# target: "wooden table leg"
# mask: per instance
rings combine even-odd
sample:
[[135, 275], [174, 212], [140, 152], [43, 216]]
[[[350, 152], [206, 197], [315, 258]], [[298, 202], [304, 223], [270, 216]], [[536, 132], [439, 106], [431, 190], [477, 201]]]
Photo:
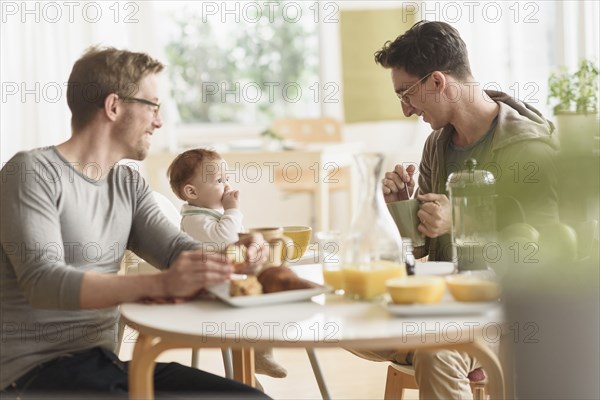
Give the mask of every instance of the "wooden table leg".
[[[181, 343], [164, 341], [157, 337], [140, 333], [134, 348], [132, 360], [129, 365], [129, 398], [132, 399], [154, 400], [154, 370], [157, 357], [165, 350], [176, 348], [185, 348], [190, 346]], [[243, 348], [241, 349], [232, 349], [233, 367], [233, 371], [234, 379], [251, 386], [256, 387], [255, 379], [254, 348]]]
[[502, 366], [501, 365], [497, 356], [486, 344], [479, 340], [473, 341], [475, 342], [457, 345], [457, 347], [461, 349], [479, 361], [486, 374], [488, 381], [487, 385], [489, 394], [491, 400], [505, 399], [505, 384]]
[[153, 372], [155, 364], [154, 360], [146, 360], [144, 356], [152, 346], [154, 338], [140, 333], [136, 342], [129, 368], [129, 395], [130, 399], [153, 399], [154, 394], [153, 381]]
[[140, 333], [135, 345], [132, 359], [129, 365], [129, 398], [132, 399], [154, 400], [154, 371], [157, 357], [164, 351], [170, 349], [184, 347], [174, 343], [163, 342], [160, 338]]
[[233, 367], [233, 375], [234, 379], [248, 385], [254, 387], [256, 386], [255, 379], [254, 350], [253, 348], [243, 348], [241, 349], [232, 349]]

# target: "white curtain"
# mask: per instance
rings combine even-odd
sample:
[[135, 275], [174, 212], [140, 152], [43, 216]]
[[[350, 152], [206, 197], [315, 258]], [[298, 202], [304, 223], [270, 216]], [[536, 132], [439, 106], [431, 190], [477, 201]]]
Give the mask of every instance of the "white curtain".
[[[18, 151], [59, 143], [70, 137], [70, 114], [66, 99], [66, 84], [73, 64], [83, 53], [86, 48], [95, 45], [108, 46], [146, 52], [161, 60], [165, 60], [164, 54], [156, 36], [159, 32], [157, 16], [152, 2], [71, 2], [76, 6], [69, 6], [60, 2], [9, 2], [3, 2], [1, 56], [1, 78], [2, 82], [0, 160], [3, 165]], [[166, 98], [168, 86], [162, 83], [161, 90]]]
[[556, 3], [557, 31], [557, 38], [559, 44], [557, 54], [557, 63], [561, 65], [565, 65], [572, 69], [576, 67], [577, 64], [580, 60], [585, 58], [594, 60], [598, 62], [600, 55], [600, 30], [599, 26], [600, 4], [597, 0], [585, 1], [566, 1], [562, 0]]
[[456, 14], [447, 2], [430, 1], [419, 7], [426, 8], [423, 15], [432, 20], [437, 19], [450, 23], [458, 29], [467, 45], [473, 73], [480, 84], [492, 88], [496, 88], [530, 103], [549, 117], [553, 114], [546, 101], [548, 92], [547, 81], [552, 70], [560, 65], [567, 65], [572, 71], [582, 57], [599, 61], [598, 27], [599, 3], [595, 1], [519, 1], [501, 2], [495, 1], [473, 2], [449, 2], [458, 6], [460, 14]]

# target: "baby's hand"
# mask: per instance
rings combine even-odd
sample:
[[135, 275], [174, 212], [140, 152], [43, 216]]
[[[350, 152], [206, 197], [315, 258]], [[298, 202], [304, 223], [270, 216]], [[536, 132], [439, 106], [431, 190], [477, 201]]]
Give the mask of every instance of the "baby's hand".
[[225, 210], [233, 208], [239, 208], [239, 190], [237, 190], [225, 189], [225, 191], [223, 195], [222, 202], [224, 210]]

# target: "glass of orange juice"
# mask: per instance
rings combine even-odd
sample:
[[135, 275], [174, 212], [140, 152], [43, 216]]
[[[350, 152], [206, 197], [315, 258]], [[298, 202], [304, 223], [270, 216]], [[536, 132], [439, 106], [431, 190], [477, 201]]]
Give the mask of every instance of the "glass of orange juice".
[[343, 273], [344, 273], [343, 269], [339, 266], [323, 268], [323, 273], [324, 283], [332, 288], [335, 292], [335, 294], [344, 294], [344, 277]]
[[340, 243], [341, 232], [337, 231], [329, 231], [325, 232], [318, 232], [314, 234], [318, 245], [318, 259], [322, 266], [324, 283], [332, 288], [336, 294], [344, 294], [344, 286], [343, 271], [340, 260]]
[[405, 264], [383, 260], [372, 261], [369, 265], [344, 265], [343, 274], [345, 295], [351, 299], [368, 301], [380, 299], [387, 291], [385, 283], [388, 279], [406, 276]]

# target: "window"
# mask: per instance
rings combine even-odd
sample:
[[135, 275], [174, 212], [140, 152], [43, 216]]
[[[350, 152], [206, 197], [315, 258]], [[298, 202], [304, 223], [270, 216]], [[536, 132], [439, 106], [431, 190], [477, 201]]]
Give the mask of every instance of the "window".
[[319, 88], [318, 63], [318, 26], [310, 9], [313, 3], [303, 2], [197, 2], [180, 3], [161, 2], [159, 11], [166, 25], [161, 31], [166, 32], [163, 44], [169, 66], [168, 72], [171, 83], [171, 93], [182, 125], [209, 123], [264, 125], [279, 117], [319, 116], [318, 92]]

